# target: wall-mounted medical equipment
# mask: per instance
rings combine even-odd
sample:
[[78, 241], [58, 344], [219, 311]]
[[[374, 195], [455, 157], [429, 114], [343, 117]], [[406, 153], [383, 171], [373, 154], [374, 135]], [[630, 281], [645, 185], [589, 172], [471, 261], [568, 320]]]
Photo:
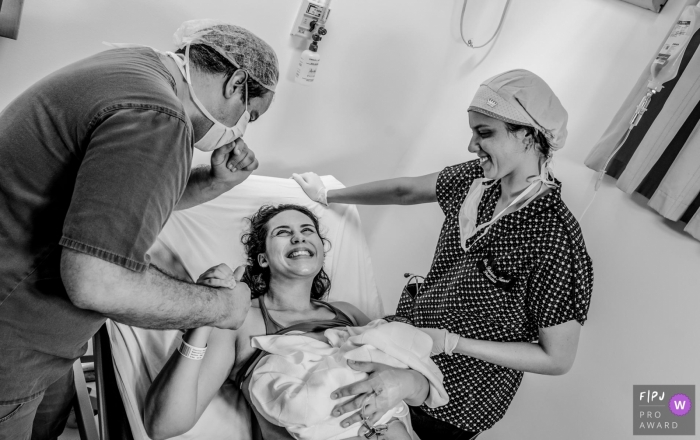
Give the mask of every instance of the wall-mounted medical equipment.
[[330, 13], [330, 0], [302, 0], [297, 16], [295, 20], [291, 35], [306, 38], [311, 38], [315, 25], [319, 22], [325, 23], [327, 20]]
[[700, 117], [700, 50], [700, 7], [690, 6], [684, 9], [670, 31], [665, 42], [651, 60], [601, 138], [587, 157], [585, 163], [590, 168], [604, 172], [617, 180], [616, 187], [629, 194], [636, 192], [649, 199], [648, 206], [669, 220], [687, 223], [684, 230], [700, 240]]
[[624, 1], [653, 11], [659, 13], [665, 4], [666, 4], [667, 0], [622, 0]]
[[0, 0], [0, 37], [10, 38], [16, 40], [18, 36], [20, 21], [24, 0]]
[[497, 36], [500, 31], [508, 8], [511, 0], [506, 0], [498, 25], [492, 36], [482, 43], [476, 42], [478, 43], [473, 42], [472, 39], [465, 39], [463, 30], [464, 26], [464, 18], [468, 0], [464, 0], [461, 13], [459, 28], [460, 26], [460, 35], [464, 43], [469, 47], [474, 49], [478, 49], [483, 47], [490, 43]]
[[304, 38], [309, 38], [312, 40], [308, 48], [302, 52], [297, 67], [295, 77], [295, 82], [305, 85], [311, 85], [315, 78], [321, 56], [318, 52], [319, 43], [327, 33], [326, 22], [330, 12], [330, 4], [331, 0], [303, 0], [294, 24], [292, 35]]

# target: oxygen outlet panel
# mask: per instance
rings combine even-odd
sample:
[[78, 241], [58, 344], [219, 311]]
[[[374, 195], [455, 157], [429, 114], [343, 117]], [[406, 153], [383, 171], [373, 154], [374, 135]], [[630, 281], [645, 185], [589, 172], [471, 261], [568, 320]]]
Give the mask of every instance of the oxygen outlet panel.
[[325, 22], [327, 19], [331, 9], [323, 7], [328, 3], [322, 0], [302, 0], [299, 11], [295, 20], [291, 35], [307, 38], [310, 38], [312, 34], [312, 22]]

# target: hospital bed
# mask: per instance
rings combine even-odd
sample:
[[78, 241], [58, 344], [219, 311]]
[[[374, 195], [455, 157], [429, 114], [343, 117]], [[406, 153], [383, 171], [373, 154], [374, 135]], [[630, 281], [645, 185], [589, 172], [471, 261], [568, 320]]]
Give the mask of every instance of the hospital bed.
[[[359, 215], [354, 205], [333, 205], [327, 208], [309, 200], [293, 180], [258, 176], [252, 176], [227, 193], [210, 202], [172, 215], [150, 252], [153, 264], [177, 276], [195, 279], [207, 269], [222, 262], [234, 269], [246, 260], [240, 237], [247, 227], [246, 219], [263, 204], [293, 203], [306, 206], [319, 217], [322, 233], [332, 244], [326, 257], [325, 268], [333, 282], [328, 301], [348, 301], [373, 319], [384, 315], [382, 303], [377, 291], [367, 245], [361, 230]], [[176, 348], [181, 332], [177, 330], [168, 331], [148, 330], [108, 321], [93, 340], [97, 385], [100, 439], [104, 440], [127, 439], [148, 440], [142, 421], [143, 407], [147, 390], [157, 374]], [[226, 384], [218, 393], [193, 429], [177, 439], [251, 439], [251, 416], [245, 401], [232, 384]], [[329, 189], [344, 186], [332, 176], [321, 178]]]

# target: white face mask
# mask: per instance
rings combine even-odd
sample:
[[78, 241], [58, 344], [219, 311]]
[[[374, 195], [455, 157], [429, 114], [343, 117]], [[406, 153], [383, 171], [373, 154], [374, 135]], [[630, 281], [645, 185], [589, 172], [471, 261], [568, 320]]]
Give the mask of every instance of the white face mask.
[[[558, 186], [554, 180], [552, 170], [548, 167], [551, 159], [547, 159], [541, 168], [540, 175], [534, 178], [526, 189], [511, 203], [489, 221], [482, 224], [477, 227], [478, 215], [478, 208], [484, 193], [485, 189], [491, 187], [496, 181], [484, 178], [475, 179], [472, 184], [459, 212], [458, 217], [460, 232], [461, 245], [464, 251], [468, 252], [471, 247], [480, 239], [487, 234], [489, 228], [512, 206], [516, 204], [530, 194], [532, 190], [540, 186], [539, 190], [528, 198], [518, 209], [522, 209], [538, 197], [540, 193], [549, 188]], [[466, 245], [466, 241], [482, 229], [486, 230], [468, 248]]]
[[202, 151], [212, 151], [236, 140], [244, 135], [250, 116], [247, 105], [248, 98], [247, 87], [247, 75], [245, 83], [245, 110], [234, 127], [229, 127], [226, 126], [214, 118], [197, 98], [193, 89], [190, 73], [189, 52], [189, 44], [186, 49], [185, 62], [178, 55], [171, 52], [167, 52], [176, 62], [188, 85], [191, 97], [194, 102], [199, 109], [213, 124], [204, 136], [194, 144], [194, 147]]

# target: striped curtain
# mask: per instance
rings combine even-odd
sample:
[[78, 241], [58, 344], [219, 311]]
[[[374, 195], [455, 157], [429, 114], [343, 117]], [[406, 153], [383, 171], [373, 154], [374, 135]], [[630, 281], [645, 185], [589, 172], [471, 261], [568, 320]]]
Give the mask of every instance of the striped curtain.
[[[653, 97], [639, 124], [634, 128], [623, 146], [610, 161], [607, 173], [618, 179], [617, 187], [629, 194], [637, 192], [649, 199], [648, 205], [668, 219], [687, 223], [685, 230], [700, 241], [700, 144], [700, 50], [700, 30], [697, 30], [691, 39], [681, 62], [678, 76], [664, 85], [663, 89]], [[595, 170], [601, 170], [627, 129], [636, 107], [646, 92], [652, 58], [608, 128], [585, 160], [587, 166]]]

